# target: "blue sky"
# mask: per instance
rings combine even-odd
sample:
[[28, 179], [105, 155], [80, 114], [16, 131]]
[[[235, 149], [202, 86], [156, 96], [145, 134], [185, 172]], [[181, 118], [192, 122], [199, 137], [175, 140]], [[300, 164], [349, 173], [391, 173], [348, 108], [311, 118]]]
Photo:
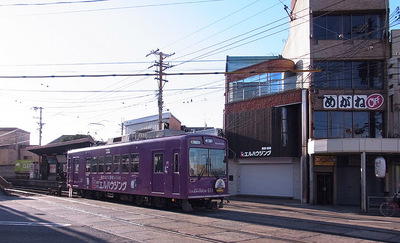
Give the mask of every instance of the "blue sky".
[[[137, 73], [154, 73], [154, 68], [147, 69], [157, 57], [152, 55], [145, 57], [152, 50], [159, 48], [163, 53], [176, 53], [167, 59], [174, 67], [166, 72], [193, 72], [224, 71], [226, 56], [275, 55], [281, 54], [288, 32], [288, 18], [282, 4], [291, 5], [289, 0], [267, 0], [116, 0], [90, 1], [74, 0], [68, 1], [46, 0], [3, 0], [0, 4], [0, 27], [2, 34], [0, 41], [0, 76], [116, 74]], [[63, 134], [88, 133], [96, 138], [105, 140], [120, 134], [120, 121], [158, 114], [156, 94], [157, 82], [153, 77], [106, 77], [101, 78], [48, 78], [32, 79], [28, 78], [0, 79], [0, 109], [4, 115], [0, 117], [0, 127], [17, 127], [31, 132], [31, 144], [38, 144], [38, 112], [31, 107], [43, 107], [43, 145]], [[186, 126], [202, 126], [223, 127], [224, 75], [184, 76], [167, 76], [168, 81], [164, 87], [164, 110], [171, 112]]]

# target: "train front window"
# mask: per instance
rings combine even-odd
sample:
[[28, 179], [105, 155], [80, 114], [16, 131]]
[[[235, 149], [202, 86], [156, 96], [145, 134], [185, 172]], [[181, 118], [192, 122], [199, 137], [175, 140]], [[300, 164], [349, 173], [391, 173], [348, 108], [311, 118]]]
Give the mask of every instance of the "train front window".
[[197, 176], [198, 178], [205, 177], [215, 177], [226, 176], [225, 150], [214, 149], [194, 148], [189, 148], [189, 155], [190, 153], [189, 160], [190, 165], [189, 174], [191, 176]]

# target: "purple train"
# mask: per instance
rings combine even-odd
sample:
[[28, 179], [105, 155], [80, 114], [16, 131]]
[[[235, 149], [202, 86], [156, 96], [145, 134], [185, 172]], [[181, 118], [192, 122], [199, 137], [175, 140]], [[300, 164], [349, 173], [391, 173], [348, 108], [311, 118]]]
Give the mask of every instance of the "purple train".
[[83, 197], [94, 198], [113, 197], [133, 201], [138, 204], [145, 204], [157, 207], [163, 207], [173, 205], [180, 205], [186, 212], [196, 207], [222, 207], [223, 198], [228, 196], [227, 175], [227, 141], [220, 137], [205, 135], [190, 134], [142, 140], [116, 144], [76, 149], [68, 152], [68, 177], [67, 181], [71, 196], [74, 191]]

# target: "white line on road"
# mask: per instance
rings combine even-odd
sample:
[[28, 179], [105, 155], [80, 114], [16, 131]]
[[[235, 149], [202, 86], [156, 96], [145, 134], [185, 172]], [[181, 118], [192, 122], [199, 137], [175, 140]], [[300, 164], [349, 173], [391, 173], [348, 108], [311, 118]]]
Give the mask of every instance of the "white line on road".
[[382, 221], [376, 221], [360, 220], [349, 220], [349, 222], [353, 222], [364, 223], [375, 223], [373, 224], [378, 223], [382, 223], [387, 224], [392, 223], [394, 222]]
[[34, 226], [51, 227], [67, 227], [71, 225], [71, 224], [54, 223], [46, 222], [27, 222], [9, 221], [0, 221], [0, 225], [17, 226]]

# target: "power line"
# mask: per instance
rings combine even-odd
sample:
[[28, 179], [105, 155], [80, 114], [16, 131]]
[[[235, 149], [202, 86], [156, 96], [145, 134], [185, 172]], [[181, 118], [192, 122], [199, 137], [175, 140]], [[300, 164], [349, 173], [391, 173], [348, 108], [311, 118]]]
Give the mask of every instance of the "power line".
[[25, 16], [29, 16], [48, 15], [62, 14], [79, 13], [93, 12], [104, 11], [120, 10], [127, 9], [148, 8], [151, 7], [161, 7], [172, 6], [190, 4], [195, 4], [213, 2], [224, 1], [222, 0], [202, 0], [204, 1], [199, 1], [179, 2], [169, 3], [157, 4], [139, 5], [129, 6], [117, 7], [101, 8], [95, 9], [77, 10], [67, 11], [55, 12], [32, 14], [22, 15]]
[[257, 0], [237, 10], [232, 13], [229, 14], [224, 17], [219, 19], [216, 21], [212, 22], [212, 23], [205, 26], [195, 31], [190, 34], [183, 37], [164, 47], [165, 48], [177, 43], [199, 32], [221, 21], [243, 10], [249, 7], [259, 1], [261, 0]]
[[[89, 74], [67, 75], [15, 75], [17, 76], [8, 75], [10, 76], [0, 75], [0, 79], [33, 79], [54, 78], [91, 78], [114, 77], [126, 77], [149, 76], [159, 76], [159, 73], [152, 73], [154, 74], [147, 73], [143, 74], [139, 73], [128, 73], [124, 74]], [[163, 75], [168, 76], [173, 76], [196, 75], [218, 75], [248, 73], [246, 72], [234, 71], [236, 72], [197, 72], [175, 73], [166, 73], [162, 72]], [[275, 70], [269, 72], [283, 72], [287, 71], [298, 72], [315, 72], [319, 70]], [[262, 73], [266, 71], [251, 71], [251, 73]]]
[[41, 6], [52, 5], [71, 4], [90, 3], [94, 3], [110, 1], [111, 0], [81, 0], [79, 1], [66, 1], [52, 2], [34, 3], [20, 3], [4, 4], [0, 4], [0, 7], [13, 7], [30, 6]]

